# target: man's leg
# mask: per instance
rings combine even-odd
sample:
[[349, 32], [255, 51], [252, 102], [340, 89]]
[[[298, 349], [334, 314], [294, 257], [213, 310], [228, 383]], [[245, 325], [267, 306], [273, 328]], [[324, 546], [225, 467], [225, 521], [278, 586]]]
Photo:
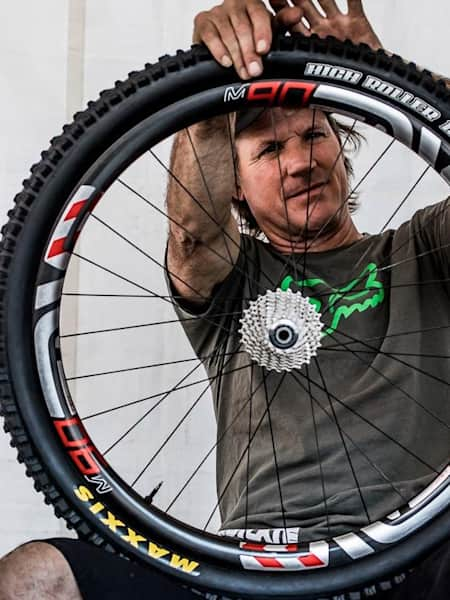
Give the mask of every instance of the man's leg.
[[60, 538], [56, 538], [42, 542], [32, 542], [19, 548], [0, 561], [0, 600], [46, 600], [51, 598], [61, 600], [97, 600], [101, 598], [105, 600], [140, 600], [144, 598], [171, 600], [198, 600], [199, 596], [178, 586], [172, 579], [148, 568], [142, 567], [83, 541]]
[[59, 550], [52, 545], [40, 542], [34, 542], [23, 545], [0, 560], [0, 600], [47, 600], [57, 598], [68, 600], [81, 600], [82, 597], [69, 564]]

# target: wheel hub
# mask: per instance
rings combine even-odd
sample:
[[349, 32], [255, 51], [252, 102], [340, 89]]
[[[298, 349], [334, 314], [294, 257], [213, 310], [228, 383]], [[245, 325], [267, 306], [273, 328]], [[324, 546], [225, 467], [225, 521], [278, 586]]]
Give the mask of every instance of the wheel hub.
[[249, 306], [242, 314], [240, 331], [242, 343], [245, 350], [254, 361], [270, 370], [280, 371], [289, 371], [300, 368], [303, 364], [309, 364], [312, 357], [316, 355], [319, 348], [323, 325], [320, 315], [306, 297], [299, 292], [285, 291], [279, 289], [275, 291], [269, 291], [250, 302]]

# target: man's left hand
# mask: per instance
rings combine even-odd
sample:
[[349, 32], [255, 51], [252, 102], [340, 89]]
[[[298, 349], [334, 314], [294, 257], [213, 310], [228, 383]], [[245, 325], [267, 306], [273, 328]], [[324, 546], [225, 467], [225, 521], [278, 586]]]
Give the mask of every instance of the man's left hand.
[[341, 40], [350, 39], [354, 44], [365, 43], [375, 50], [382, 48], [382, 44], [373, 29], [364, 12], [362, 0], [348, 0], [348, 13], [342, 13], [338, 7], [335, 0], [317, 0], [324, 14], [317, 8], [311, 0], [268, 0], [276, 15], [276, 23], [290, 31], [301, 33], [308, 36], [314, 33], [322, 37], [331, 35]]

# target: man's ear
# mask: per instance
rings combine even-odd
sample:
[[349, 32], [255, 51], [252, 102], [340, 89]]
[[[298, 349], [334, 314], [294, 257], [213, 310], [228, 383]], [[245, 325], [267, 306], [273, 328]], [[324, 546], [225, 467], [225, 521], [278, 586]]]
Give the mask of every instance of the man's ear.
[[245, 202], [247, 201], [245, 196], [241, 188], [239, 187], [237, 187], [236, 193], [237, 194], [233, 195], [233, 200], [237, 201], [238, 202]]

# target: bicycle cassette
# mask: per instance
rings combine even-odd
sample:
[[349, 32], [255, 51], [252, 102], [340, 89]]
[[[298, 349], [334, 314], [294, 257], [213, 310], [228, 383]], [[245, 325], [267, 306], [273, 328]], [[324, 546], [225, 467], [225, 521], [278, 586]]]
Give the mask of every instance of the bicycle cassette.
[[243, 315], [240, 321], [241, 326], [239, 331], [244, 349], [254, 361], [270, 370], [280, 371], [289, 371], [300, 368], [305, 364], [309, 364], [312, 357], [316, 355], [321, 342], [323, 324], [321, 320], [321, 316], [307, 298], [299, 292], [285, 291], [279, 289], [275, 291], [269, 291], [250, 302], [249, 307], [243, 311]]

